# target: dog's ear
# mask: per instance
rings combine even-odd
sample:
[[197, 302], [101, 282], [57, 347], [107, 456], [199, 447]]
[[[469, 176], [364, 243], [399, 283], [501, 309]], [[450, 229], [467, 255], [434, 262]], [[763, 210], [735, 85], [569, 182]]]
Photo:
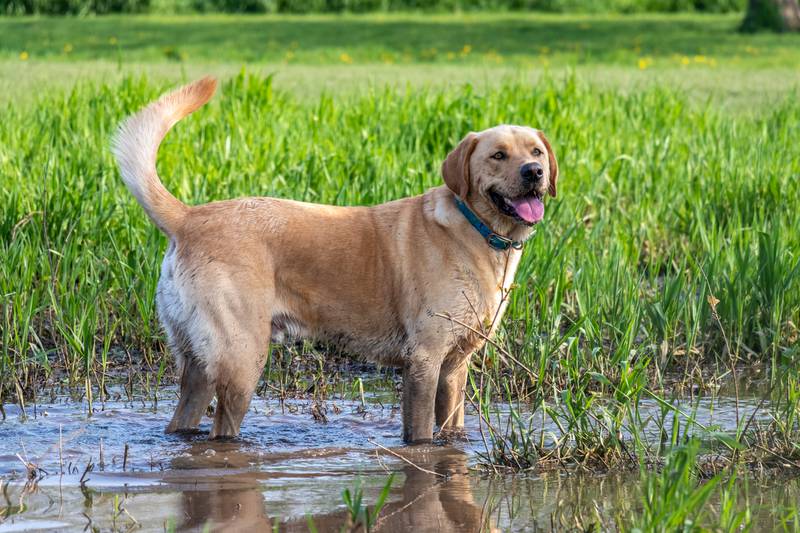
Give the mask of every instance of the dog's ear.
[[539, 130], [538, 134], [545, 146], [548, 154], [550, 175], [549, 188], [549, 195], [556, 198], [557, 190], [558, 168], [558, 163], [549, 141], [546, 137], [543, 132]]
[[462, 140], [456, 148], [449, 153], [442, 165], [442, 175], [446, 185], [460, 198], [465, 199], [469, 191], [470, 183], [470, 171], [469, 166], [470, 158], [477, 144], [478, 134], [471, 132]]

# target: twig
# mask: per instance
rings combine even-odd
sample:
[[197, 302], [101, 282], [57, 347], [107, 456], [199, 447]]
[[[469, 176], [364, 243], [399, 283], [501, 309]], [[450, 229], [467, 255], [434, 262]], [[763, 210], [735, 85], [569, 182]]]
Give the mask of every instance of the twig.
[[27, 461], [17, 452], [16, 456], [23, 464], [25, 466], [27, 473], [27, 478], [29, 481], [33, 480], [37, 477], [37, 473], [38, 467], [37, 465], [31, 462]]
[[524, 369], [532, 379], [538, 380], [538, 375], [513, 356], [505, 348], [482, 332], [445, 313], [435, 313], [434, 316], [435, 316], [449, 320], [469, 330], [478, 335], [487, 342], [491, 344], [500, 351], [500, 353]]
[[94, 464], [90, 458], [82, 475], [79, 481], [80, 486], [82, 489], [85, 488], [85, 484], [90, 479], [86, 477], [94, 468]]
[[377, 520], [373, 526], [373, 530], [377, 530], [383, 521], [396, 514], [402, 512], [418, 501], [436, 487], [436, 483], [434, 483], [425, 490], [423, 491], [412, 500], [405, 505], [388, 514], [381, 517]]
[[[716, 307], [720, 300], [714, 296], [709, 280], [702, 266], [703, 265], [697, 264], [706, 282], [709, 291], [708, 302], [711, 308], [712, 317], [714, 318], [721, 332], [729, 356], [731, 367], [731, 371], [734, 385], [735, 399], [735, 412], [737, 431], [740, 426], [739, 384], [736, 369], [736, 357], [733, 352], [725, 330], [718, 315]], [[737, 453], [737, 450], [734, 450], [734, 457]]]
[[126, 515], [136, 526], [140, 526], [140, 524], [128, 511], [125, 506], [125, 499], [123, 499], [123, 500], [118, 506], [118, 510]]
[[795, 468], [800, 470], [800, 463], [799, 463], [763, 446], [759, 444], [755, 444], [755, 447], [763, 451], [780, 459]]
[[386, 452], [398, 458], [422, 472], [436, 476], [446, 479], [449, 477], [445, 474], [442, 474], [437, 472], [426, 469], [414, 463], [408, 459], [384, 446], [370, 439], [367, 439], [368, 442], [380, 448]]
[[62, 426], [63, 425], [59, 424], [59, 450], [58, 448], [59, 454], [59, 459], [60, 475], [64, 476], [63, 475], [63, 441]]

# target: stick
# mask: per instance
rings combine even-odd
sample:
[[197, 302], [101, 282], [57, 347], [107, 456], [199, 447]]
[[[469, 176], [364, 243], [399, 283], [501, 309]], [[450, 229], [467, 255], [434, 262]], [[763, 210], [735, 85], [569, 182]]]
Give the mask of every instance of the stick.
[[447, 475], [426, 469], [417, 465], [408, 459], [397, 453], [374, 441], [370, 439], [367, 439], [368, 442], [380, 448], [386, 452], [398, 458], [422, 472], [447, 479], [448, 477]]
[[491, 344], [500, 351], [500, 353], [524, 369], [533, 379], [538, 380], [538, 376], [531, 370], [508, 352], [506, 349], [496, 342], [480, 331], [458, 320], [447, 314], [439, 313], [435, 313], [434, 316], [435, 316], [449, 320], [469, 330], [478, 335], [487, 342]]

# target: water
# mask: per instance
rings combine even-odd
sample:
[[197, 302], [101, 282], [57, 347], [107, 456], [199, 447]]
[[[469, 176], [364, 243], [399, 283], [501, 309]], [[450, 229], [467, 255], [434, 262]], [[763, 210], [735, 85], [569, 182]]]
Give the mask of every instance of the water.
[[[638, 472], [618, 472], [601, 475], [566, 471], [522, 476], [488, 476], [475, 468], [483, 443], [475, 414], [466, 419], [467, 440], [448, 446], [405, 447], [400, 440], [402, 418], [395, 402], [324, 401], [327, 423], [316, 421], [310, 401], [277, 402], [256, 398], [242, 426], [241, 440], [207, 443], [204, 434], [177, 436], [162, 433], [176, 404], [174, 389], [165, 389], [159, 402], [114, 400], [88, 415], [88, 405], [56, 395], [51, 403], [30, 407], [26, 417], [16, 405], [5, 405], [7, 419], [0, 423], [0, 531], [62, 530], [76, 531], [88, 528], [124, 531], [204, 530], [265, 531], [277, 524], [282, 531], [307, 531], [309, 517], [319, 531], [340, 530], [349, 516], [341, 491], [362, 487], [366, 504], [375, 503], [391, 471], [396, 474], [387, 503], [380, 515], [379, 531], [464, 531], [497, 530], [532, 531], [576, 526], [634, 511], [639, 501]], [[799, 482], [762, 483], [752, 480], [747, 487], [759, 507], [757, 528], [771, 529], [778, 515], [771, 510], [794, 504], [800, 495]], [[693, 413], [699, 422], [729, 430], [736, 425], [731, 400], [699, 401]], [[660, 409], [657, 403], [646, 401], [639, 406], [644, 417], [657, 417]], [[24, 461], [37, 465], [36, 481], [30, 481]], [[756, 402], [743, 400], [743, 416], [749, 416]], [[205, 418], [201, 429], [208, 431], [211, 419]], [[545, 430], [556, 430], [545, 421]]]

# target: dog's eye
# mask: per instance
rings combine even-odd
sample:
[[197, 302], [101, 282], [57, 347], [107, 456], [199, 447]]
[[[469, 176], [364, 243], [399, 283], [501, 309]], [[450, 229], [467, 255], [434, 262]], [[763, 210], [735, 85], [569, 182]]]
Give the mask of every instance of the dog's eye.
[[536, 148], [532, 152], [534, 156], [538, 156], [542, 155], [542, 151], [540, 149]]
[[491, 156], [493, 159], [500, 160], [504, 159], [506, 157], [503, 151], [498, 151]]

